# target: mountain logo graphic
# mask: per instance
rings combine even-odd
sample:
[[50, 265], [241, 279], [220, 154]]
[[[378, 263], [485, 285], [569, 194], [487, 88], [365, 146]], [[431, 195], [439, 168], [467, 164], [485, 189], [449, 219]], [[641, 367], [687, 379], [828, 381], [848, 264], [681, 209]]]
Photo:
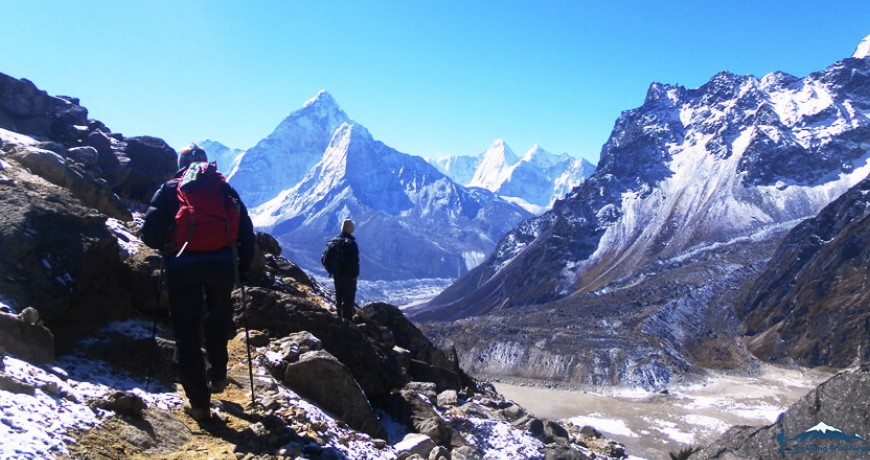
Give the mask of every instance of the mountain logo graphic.
[[780, 452], [784, 454], [795, 454], [813, 452], [861, 452], [870, 453], [870, 441], [857, 434], [849, 434], [824, 422], [821, 422], [799, 434], [789, 437], [782, 429], [777, 437], [780, 447]]

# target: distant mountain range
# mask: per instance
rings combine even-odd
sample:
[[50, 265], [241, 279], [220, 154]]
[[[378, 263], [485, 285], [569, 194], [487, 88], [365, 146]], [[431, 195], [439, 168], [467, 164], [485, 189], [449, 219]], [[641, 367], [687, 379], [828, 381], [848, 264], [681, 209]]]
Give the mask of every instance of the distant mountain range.
[[343, 218], [354, 219], [361, 252], [361, 278], [371, 280], [455, 279], [482, 261], [505, 233], [532, 214], [486, 190], [465, 188], [450, 179], [421, 158], [399, 152], [374, 139], [366, 128], [350, 119], [327, 92], [323, 91], [285, 119], [272, 134], [241, 155], [228, 179], [248, 204], [257, 229], [271, 232], [285, 249], [287, 256], [309, 270], [321, 274], [320, 256], [326, 240], [338, 233]]
[[510, 201], [515, 202], [535, 214], [541, 214], [551, 207], [556, 200], [565, 196], [569, 191], [583, 182], [594, 172], [595, 166], [585, 160], [572, 157], [566, 153], [555, 155], [535, 144], [522, 158], [517, 157], [511, 148], [501, 139], [497, 139], [482, 153], [476, 156], [450, 156], [430, 161], [435, 167], [458, 183], [466, 186], [487, 189]]
[[[677, 376], [707, 368], [751, 369], [754, 354], [767, 360], [838, 366], [867, 361], [869, 346], [866, 337], [868, 310], [864, 263], [866, 184], [860, 182], [870, 173], [870, 53], [864, 44], [850, 57], [802, 78], [776, 72], [760, 77], [721, 72], [696, 90], [653, 82], [641, 107], [623, 112], [603, 149], [596, 173], [539, 217], [525, 221], [501, 240], [491, 256], [428, 303], [410, 311], [440, 343], [463, 349], [462, 363], [475, 373], [603, 385], [626, 383], [659, 389]], [[821, 210], [859, 183], [846, 199], [820, 214]], [[752, 335], [748, 350], [742, 334]]]
[[[866, 109], [870, 101], [867, 59], [850, 58], [802, 79], [778, 72], [759, 78], [722, 72], [698, 89], [655, 83], [649, 88], [643, 107], [623, 112], [602, 152], [597, 172], [540, 218], [525, 222], [501, 241], [492, 257], [433, 302], [432, 307], [462, 306], [463, 311], [487, 312], [490, 308], [544, 302], [575, 293], [596, 291], [657, 261], [683, 256], [707, 247], [759, 234], [782, 225], [791, 226], [814, 214], [868, 174], [866, 139], [870, 130]], [[482, 184], [477, 175], [471, 182]]]

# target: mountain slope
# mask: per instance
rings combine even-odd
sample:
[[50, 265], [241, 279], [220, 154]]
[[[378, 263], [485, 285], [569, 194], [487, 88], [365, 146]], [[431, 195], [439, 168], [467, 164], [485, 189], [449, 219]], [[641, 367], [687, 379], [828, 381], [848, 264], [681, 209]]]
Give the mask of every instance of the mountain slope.
[[222, 172], [226, 175], [230, 174], [237, 166], [241, 157], [244, 152], [243, 150], [231, 148], [217, 141], [209, 140], [205, 140], [197, 144], [206, 151], [210, 161], [216, 161], [218, 166], [218, 170]]
[[342, 124], [351, 121], [327, 91], [321, 91], [300, 109], [292, 113], [281, 122], [272, 133], [244, 153], [238, 161], [238, 165], [229, 175], [229, 181], [240, 193], [247, 206], [253, 208], [275, 197], [278, 193], [295, 185], [321, 158], [335, 130]]
[[737, 303], [738, 314], [744, 321], [751, 351], [763, 360], [794, 362], [807, 366], [845, 367], [870, 360], [870, 306], [870, 292], [867, 288], [867, 262], [870, 258], [870, 178], [866, 178], [820, 212], [818, 216], [803, 222], [791, 231], [771, 260], [766, 271], [753, 283], [746, 287], [744, 296]]
[[438, 171], [447, 176], [460, 185], [468, 184], [474, 176], [478, 165], [482, 159], [482, 154], [479, 156], [472, 156], [456, 155], [430, 160], [430, 162]]
[[468, 190], [453, 182], [421, 158], [403, 154], [374, 139], [364, 127], [354, 123], [345, 123], [339, 127], [322, 157], [301, 182], [253, 211], [255, 226], [271, 231], [300, 264], [308, 269], [321, 272], [319, 258], [326, 239], [336, 234], [343, 219], [350, 216], [356, 223], [356, 233], [361, 254], [361, 270], [365, 279], [399, 280], [421, 278], [450, 278], [459, 276], [481, 261], [504, 233], [529, 215], [519, 208], [503, 201], [485, 190]]
[[473, 177], [466, 185], [470, 187], [475, 187], [487, 189], [493, 191], [497, 189], [510, 175], [511, 167], [517, 163], [519, 159], [510, 147], [505, 143], [503, 139], [496, 139], [483, 154], [480, 163], [478, 164]]
[[525, 223], [502, 239], [492, 257], [433, 301], [430, 307], [445, 309], [438, 314], [456, 318], [471, 313], [484, 313], [498, 307], [544, 302], [576, 292], [588, 292], [603, 288], [609, 283], [637, 272], [640, 267], [714, 244], [723, 244], [814, 215], [824, 206], [868, 174], [868, 146], [863, 141], [870, 133], [867, 110], [870, 103], [870, 62], [852, 57], [802, 79], [775, 72], [761, 79], [721, 72], [699, 89], [688, 90], [679, 86], [652, 84], [642, 107], [623, 113], [603, 149], [597, 173], [548, 213]]

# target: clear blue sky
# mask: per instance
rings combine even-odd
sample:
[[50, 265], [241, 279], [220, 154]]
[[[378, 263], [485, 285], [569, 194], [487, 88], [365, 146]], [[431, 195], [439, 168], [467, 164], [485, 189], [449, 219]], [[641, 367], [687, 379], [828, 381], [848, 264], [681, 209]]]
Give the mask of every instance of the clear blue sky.
[[851, 55], [859, 41], [870, 33], [870, 1], [734, 1], [413, 1], [228, 1], [210, 0], [85, 1], [0, 0], [0, 72], [28, 79], [51, 94], [77, 96], [94, 117], [127, 136], [147, 134], [162, 137], [177, 149], [190, 141], [210, 138], [238, 148], [248, 148], [270, 133], [280, 121], [323, 88], [330, 92], [350, 117], [367, 127], [374, 137], [403, 152], [428, 157], [450, 154], [477, 154], [500, 136], [520, 155], [534, 143], [556, 153], [565, 151], [595, 162], [620, 112], [640, 106], [651, 81], [697, 87], [721, 70], [759, 76], [778, 69], [801, 77]]

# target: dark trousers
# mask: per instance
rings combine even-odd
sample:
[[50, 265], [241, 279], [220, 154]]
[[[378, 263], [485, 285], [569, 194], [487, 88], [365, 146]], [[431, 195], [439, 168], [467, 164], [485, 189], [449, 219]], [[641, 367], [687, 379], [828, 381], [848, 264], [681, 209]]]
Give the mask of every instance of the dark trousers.
[[336, 276], [334, 279], [336, 303], [337, 311], [339, 316], [344, 319], [351, 320], [354, 314], [355, 299], [356, 291], [356, 279], [352, 277]]
[[[228, 359], [227, 346], [232, 325], [232, 306], [231, 293], [234, 282], [234, 270], [232, 260], [199, 259], [194, 255], [188, 260], [173, 260], [168, 263], [167, 276], [171, 321], [176, 341], [179, 377], [191, 406], [195, 408], [208, 408], [210, 401], [208, 380], [217, 381], [226, 378]], [[201, 350], [204, 342], [206, 353], [204, 358]]]

